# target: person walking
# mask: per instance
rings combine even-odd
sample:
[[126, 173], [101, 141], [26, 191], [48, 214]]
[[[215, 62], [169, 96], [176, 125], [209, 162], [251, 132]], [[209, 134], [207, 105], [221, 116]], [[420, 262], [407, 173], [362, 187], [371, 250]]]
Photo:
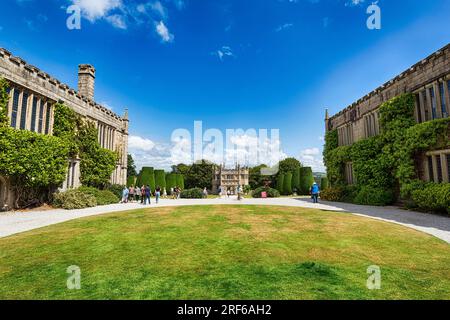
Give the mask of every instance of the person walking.
[[131, 186], [129, 189], [129, 194], [128, 198], [129, 202], [131, 202], [132, 203], [135, 199], [135, 190], [134, 186]]
[[165, 187], [163, 190], [163, 198], [166, 199], [167, 197], [167, 191]]
[[151, 190], [150, 186], [147, 185], [145, 188], [145, 200], [144, 204], [147, 205], [151, 205]]
[[320, 201], [318, 201], [320, 192], [320, 189], [317, 183], [315, 181], [313, 185], [311, 188], [310, 192], [314, 203], [316, 204]]
[[203, 191], [203, 196], [206, 200], [208, 197], [208, 192], [206, 186]]
[[159, 202], [159, 201], [161, 194], [161, 188], [158, 186], [156, 189], [155, 196], [156, 200], [156, 204], [160, 203]]
[[125, 186], [122, 192], [122, 203], [127, 203], [128, 201], [129, 191], [130, 190], [126, 187]]
[[146, 189], [145, 191], [146, 187], [143, 185], [141, 188], [141, 204], [144, 204], [145, 203]]
[[135, 192], [135, 197], [136, 202], [139, 202], [141, 199], [141, 194], [142, 196], [141, 189], [137, 186], [136, 185]]
[[242, 190], [240, 184], [237, 189], [238, 201], [241, 201], [242, 199]]

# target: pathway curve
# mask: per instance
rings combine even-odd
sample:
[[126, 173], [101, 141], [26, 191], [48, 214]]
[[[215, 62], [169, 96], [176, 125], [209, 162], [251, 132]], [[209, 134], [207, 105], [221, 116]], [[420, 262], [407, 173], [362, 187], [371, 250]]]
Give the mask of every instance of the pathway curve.
[[[235, 198], [223, 198], [221, 199], [215, 199], [193, 200], [189, 199], [171, 200], [163, 199], [158, 205], [152, 204], [149, 208], [180, 206], [203, 205], [234, 205], [238, 204], [245, 205], [287, 206], [294, 207], [311, 208], [349, 213], [385, 221], [398, 224], [418, 230], [427, 233], [445, 241], [450, 244], [450, 217], [408, 211], [395, 207], [382, 207], [362, 206], [342, 203], [324, 202], [320, 204], [315, 204], [311, 203], [310, 199], [302, 198], [249, 199], [239, 201]], [[85, 209], [68, 211], [60, 209], [45, 211], [38, 211], [7, 213], [0, 213], [0, 238], [35, 229], [79, 218], [103, 214], [130, 210], [144, 208], [141, 204], [133, 203], [128, 204], [117, 204]]]

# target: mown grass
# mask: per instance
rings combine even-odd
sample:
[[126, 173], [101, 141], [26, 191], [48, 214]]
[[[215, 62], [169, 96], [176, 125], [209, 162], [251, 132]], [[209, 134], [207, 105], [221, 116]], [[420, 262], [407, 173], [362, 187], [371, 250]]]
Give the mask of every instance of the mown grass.
[[[157, 209], [144, 209], [77, 220], [17, 235], [0, 240], [0, 299], [450, 299], [450, 245], [425, 234], [396, 225], [340, 213], [298, 208], [243, 206], [195, 206]], [[381, 290], [367, 290], [367, 268], [372, 265], [380, 265], [382, 274]], [[66, 286], [67, 277], [66, 268], [72, 265], [81, 267], [81, 290], [68, 290]]]

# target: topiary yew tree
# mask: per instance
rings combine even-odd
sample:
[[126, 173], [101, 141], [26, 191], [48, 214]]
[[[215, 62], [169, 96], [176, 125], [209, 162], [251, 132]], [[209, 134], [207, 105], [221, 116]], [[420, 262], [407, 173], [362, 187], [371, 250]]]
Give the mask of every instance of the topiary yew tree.
[[286, 195], [292, 195], [292, 180], [293, 176], [291, 172], [285, 174], [283, 184], [283, 194]]
[[300, 178], [300, 182], [301, 190], [303, 195], [307, 195], [310, 193], [310, 189], [314, 182], [314, 178], [313, 174], [312, 169], [311, 167], [302, 167], [301, 170]]
[[175, 188], [177, 184], [176, 178], [176, 174], [174, 173], [168, 173], [166, 177], [166, 184], [167, 192], [170, 193], [171, 191], [171, 189]]
[[139, 185], [151, 186], [150, 187], [153, 192], [155, 189], [155, 179], [154, 168], [152, 167], [143, 167], [141, 171], [138, 179]]
[[284, 188], [284, 181], [285, 175], [283, 174], [279, 174], [277, 180], [276, 189], [281, 193], [279, 194], [283, 194]]
[[160, 187], [162, 191], [163, 190], [166, 188], [166, 174], [164, 170], [156, 170], [154, 171], [155, 177], [155, 183], [156, 187]]

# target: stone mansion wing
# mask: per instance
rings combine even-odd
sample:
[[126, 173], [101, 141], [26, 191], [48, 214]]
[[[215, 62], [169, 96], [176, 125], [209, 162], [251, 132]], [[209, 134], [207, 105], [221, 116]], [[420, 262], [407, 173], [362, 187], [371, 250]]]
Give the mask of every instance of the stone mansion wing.
[[[93, 66], [86, 64], [79, 65], [78, 72], [78, 92], [48, 74], [29, 64], [22, 59], [14, 56], [7, 50], [0, 48], [0, 77], [5, 78], [9, 83], [9, 96], [8, 115], [11, 127], [21, 130], [28, 130], [42, 134], [51, 135], [53, 130], [53, 119], [54, 103], [62, 102], [82, 117], [94, 123], [98, 129], [98, 140], [102, 147], [119, 153], [119, 159], [116, 168], [111, 177], [111, 183], [125, 185], [127, 174], [128, 130], [129, 122], [127, 112], [123, 117], [117, 116], [114, 112], [95, 102], [94, 95], [96, 70]], [[70, 161], [67, 180], [62, 188], [70, 188], [79, 186], [79, 174], [77, 174], [79, 163], [75, 158]]]

